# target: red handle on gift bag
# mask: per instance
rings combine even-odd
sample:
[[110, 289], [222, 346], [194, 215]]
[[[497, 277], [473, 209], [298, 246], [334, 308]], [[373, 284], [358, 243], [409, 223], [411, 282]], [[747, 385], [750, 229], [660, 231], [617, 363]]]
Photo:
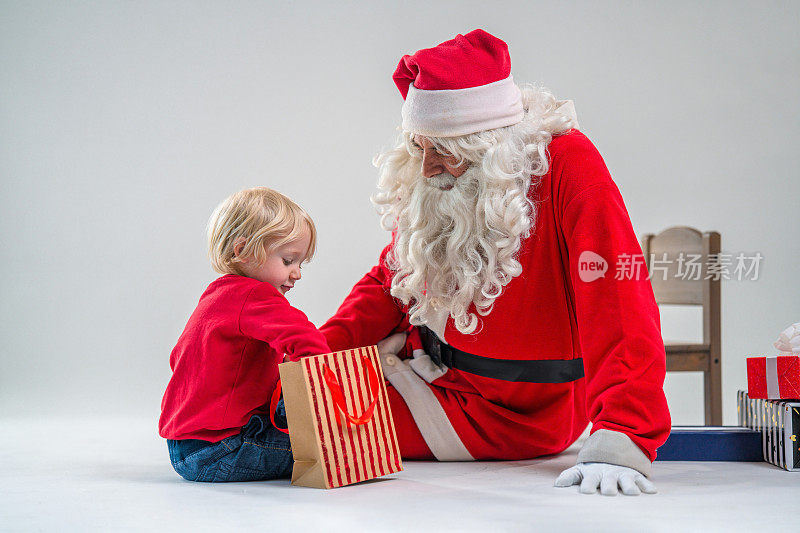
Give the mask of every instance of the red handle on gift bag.
[[275, 389], [274, 389], [270, 403], [270, 420], [273, 426], [277, 429], [285, 433], [289, 434], [288, 428], [286, 429], [277, 426], [275, 422], [275, 411], [281, 395], [282, 388], [280, 379], [278, 380]]
[[361, 359], [368, 372], [368, 382], [373, 399], [365, 411], [361, 416], [354, 416], [347, 412], [347, 407], [341, 387], [333, 372], [325, 365], [323, 365], [324, 378], [330, 390], [332, 400], [350, 423], [357, 425], [361, 425], [367, 423], [373, 418], [376, 405], [378, 400], [379, 386], [378, 377], [370, 358], [362, 355]]

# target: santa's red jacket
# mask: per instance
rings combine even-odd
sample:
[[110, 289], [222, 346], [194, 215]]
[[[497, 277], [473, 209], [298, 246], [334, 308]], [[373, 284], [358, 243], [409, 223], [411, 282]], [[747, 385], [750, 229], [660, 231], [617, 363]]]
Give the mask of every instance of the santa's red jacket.
[[[600, 429], [605, 436], [581, 461], [598, 460], [634, 467], [649, 475], [649, 463], [668, 436], [671, 422], [663, 390], [665, 358], [658, 311], [641, 255], [641, 249], [618, 189], [599, 154], [589, 139], [577, 130], [571, 130], [549, 143], [550, 170], [529, 193], [536, 206], [535, 228], [522, 245], [519, 260], [524, 270], [505, 287], [489, 315], [482, 317], [476, 334], [462, 335], [449, 318], [443, 331], [445, 342], [462, 351], [489, 358], [511, 360], [568, 360], [582, 357], [585, 377], [566, 383], [528, 383], [493, 379], [453, 369], [442, 371], [428, 361], [388, 361], [389, 366], [411, 367], [424, 378], [425, 388], [397, 393], [403, 382], [389, 390], [403, 455], [410, 458], [493, 459], [524, 459], [564, 451], [592, 421], [592, 438]], [[406, 308], [389, 294], [392, 273], [384, 263], [388, 246], [375, 267], [356, 284], [336, 313], [321, 329], [333, 351], [374, 344], [393, 332], [408, 328]], [[586, 282], [579, 276], [579, 259], [584, 251], [584, 271]], [[601, 268], [605, 260], [608, 268], [603, 276], [593, 279]], [[436, 409], [445, 414], [437, 420]]]

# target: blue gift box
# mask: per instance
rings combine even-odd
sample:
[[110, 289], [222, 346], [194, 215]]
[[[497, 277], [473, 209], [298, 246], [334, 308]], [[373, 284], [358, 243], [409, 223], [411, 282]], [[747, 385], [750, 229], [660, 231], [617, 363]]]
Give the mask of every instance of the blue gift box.
[[758, 462], [763, 461], [762, 444], [762, 436], [760, 431], [748, 428], [735, 426], [674, 426], [665, 444], [657, 449], [657, 460], [670, 461], [735, 461]]

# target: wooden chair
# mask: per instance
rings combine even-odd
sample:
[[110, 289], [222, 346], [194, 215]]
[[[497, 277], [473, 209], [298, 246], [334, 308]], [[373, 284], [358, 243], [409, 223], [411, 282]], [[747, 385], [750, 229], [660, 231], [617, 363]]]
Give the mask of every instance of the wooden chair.
[[683, 343], [665, 342], [667, 371], [703, 371], [704, 377], [705, 425], [722, 426], [720, 276], [718, 259], [721, 249], [720, 234], [714, 231], [703, 233], [691, 227], [678, 226], [668, 228], [657, 235], [647, 234], [642, 237], [642, 249], [656, 299], [658, 304], [701, 305], [703, 310], [703, 343]]

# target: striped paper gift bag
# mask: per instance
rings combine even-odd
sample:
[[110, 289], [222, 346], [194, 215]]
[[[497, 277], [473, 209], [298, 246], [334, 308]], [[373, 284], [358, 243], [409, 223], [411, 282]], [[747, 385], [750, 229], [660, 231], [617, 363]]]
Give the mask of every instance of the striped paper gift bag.
[[292, 484], [320, 488], [334, 488], [375, 478], [402, 470], [399, 448], [376, 346], [362, 348], [304, 358], [299, 361], [279, 364], [279, 368], [294, 461]]

